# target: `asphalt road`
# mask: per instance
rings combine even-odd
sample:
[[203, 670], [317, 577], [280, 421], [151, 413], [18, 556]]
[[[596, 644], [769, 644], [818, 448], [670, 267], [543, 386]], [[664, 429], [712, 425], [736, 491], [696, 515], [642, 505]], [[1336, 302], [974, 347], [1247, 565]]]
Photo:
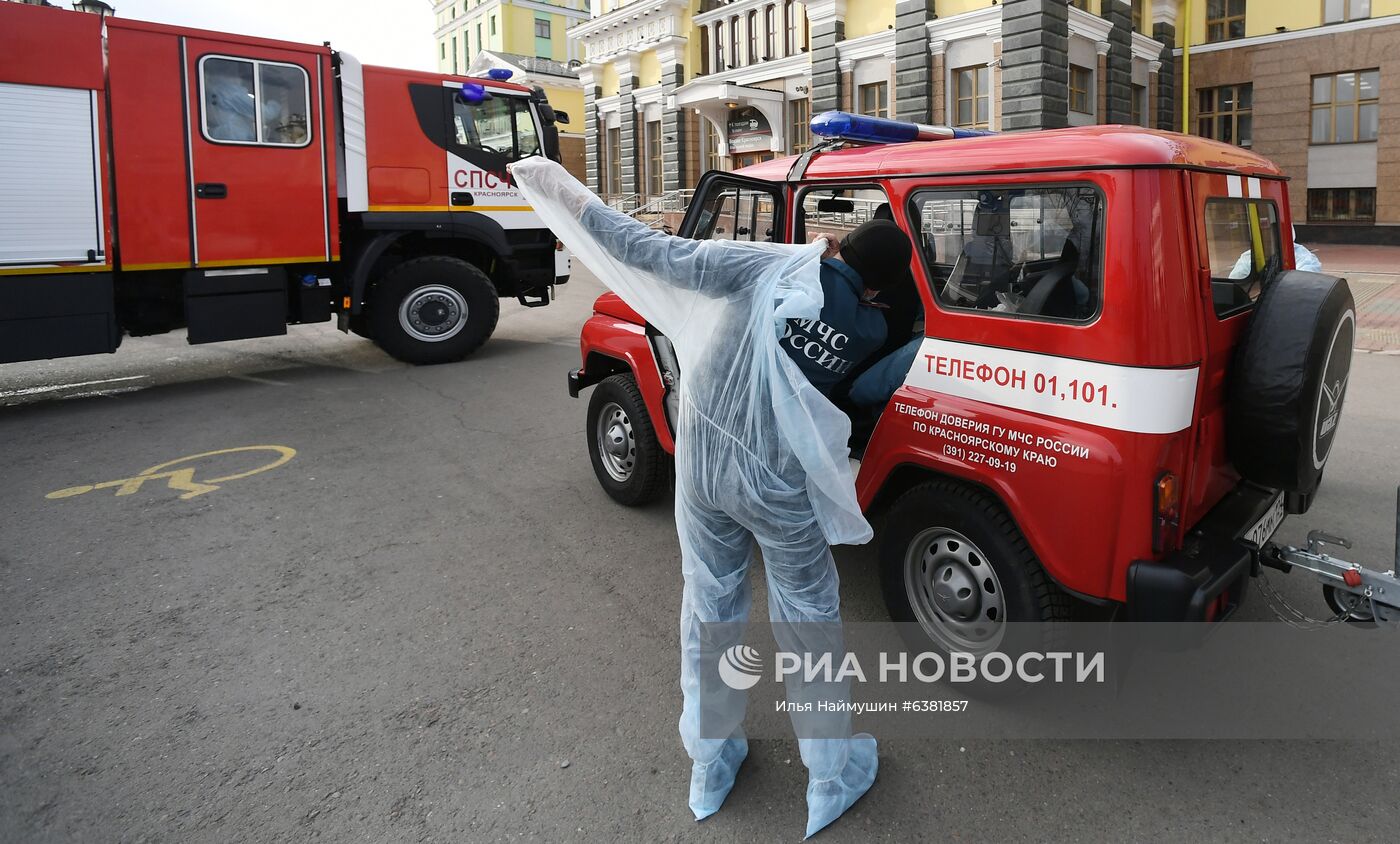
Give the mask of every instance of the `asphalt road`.
[[[0, 431], [0, 841], [800, 841], [805, 776], [793, 740], [758, 740], [724, 810], [697, 826], [685, 805], [689, 765], [676, 738], [679, 569], [669, 505], [627, 511], [599, 491], [583, 446], [583, 403], [566, 396], [563, 373], [576, 363], [576, 333], [599, 286], [580, 274], [550, 309], [527, 311], [505, 302], [499, 333], [476, 358], [457, 365], [411, 369], [328, 327], [293, 328], [288, 338], [189, 348], [179, 335], [131, 341], [115, 356], [0, 367]], [[1391, 841], [1398, 821], [1396, 748], [1359, 742], [885, 741], [877, 786], [819, 841]], [[1296, 541], [1312, 525], [1357, 539], [1356, 558], [1379, 565], [1391, 558], [1394, 484], [1400, 480], [1400, 358], [1357, 355], [1345, 418], [1324, 491], [1312, 513], [1285, 525], [1283, 537]], [[185, 500], [162, 479], [83, 490], [189, 455], [246, 446], [294, 448], [291, 460]], [[846, 618], [883, 620], [871, 548], [839, 549]], [[275, 450], [204, 457], [197, 479], [237, 475], [287, 456]], [[1324, 607], [1312, 586], [1293, 578], [1287, 594], [1321, 615]], [[191, 489], [179, 463], [156, 471]], [[1243, 615], [1269, 617], [1257, 594]]]

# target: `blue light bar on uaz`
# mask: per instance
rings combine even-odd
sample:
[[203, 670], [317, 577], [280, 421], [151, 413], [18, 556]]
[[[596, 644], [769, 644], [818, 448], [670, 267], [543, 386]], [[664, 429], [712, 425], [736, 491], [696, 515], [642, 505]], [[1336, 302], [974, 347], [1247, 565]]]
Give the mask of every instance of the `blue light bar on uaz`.
[[916, 141], [974, 137], [996, 134], [990, 131], [926, 125], [837, 111], [828, 111], [811, 118], [810, 129], [814, 135], [824, 138], [883, 144]]

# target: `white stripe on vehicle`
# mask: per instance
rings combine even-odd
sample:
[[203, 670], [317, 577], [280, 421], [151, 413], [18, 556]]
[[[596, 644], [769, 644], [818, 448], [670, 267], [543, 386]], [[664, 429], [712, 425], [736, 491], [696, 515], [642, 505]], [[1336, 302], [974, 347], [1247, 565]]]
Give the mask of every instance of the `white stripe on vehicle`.
[[1227, 175], [1227, 192], [1229, 197], [1234, 198], [1243, 198], [1243, 191], [1242, 178], [1237, 175]]
[[1148, 368], [1124, 366], [930, 338], [926, 338], [904, 382], [905, 386], [1116, 430], [1148, 434], [1170, 434], [1187, 428], [1192, 422], [1199, 368]]

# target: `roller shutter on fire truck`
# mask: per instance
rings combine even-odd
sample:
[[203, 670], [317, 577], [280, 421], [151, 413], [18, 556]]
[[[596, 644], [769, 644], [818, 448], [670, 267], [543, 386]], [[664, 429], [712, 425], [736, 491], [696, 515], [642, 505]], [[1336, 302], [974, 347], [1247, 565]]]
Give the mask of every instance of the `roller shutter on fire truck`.
[[95, 261], [103, 256], [102, 201], [98, 155], [98, 103], [95, 91], [0, 82], [0, 183], [6, 187], [0, 194], [0, 265]]

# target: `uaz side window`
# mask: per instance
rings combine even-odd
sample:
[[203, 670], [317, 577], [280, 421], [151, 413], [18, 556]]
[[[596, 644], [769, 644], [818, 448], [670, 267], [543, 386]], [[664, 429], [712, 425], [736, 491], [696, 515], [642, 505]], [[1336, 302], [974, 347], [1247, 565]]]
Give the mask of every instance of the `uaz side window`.
[[1102, 294], [1101, 243], [1105, 200], [1096, 188], [1085, 185], [1068, 185], [919, 191], [914, 195], [912, 218], [918, 221], [918, 244], [936, 300], [945, 308], [973, 310], [1011, 317], [1086, 322], [1099, 312]]
[[202, 95], [202, 130], [205, 138], [214, 142], [273, 146], [302, 147], [311, 141], [309, 80], [306, 70], [296, 65], [221, 56], [205, 56], [199, 62], [200, 87]]
[[1223, 317], [1249, 308], [1258, 297], [1263, 287], [1281, 268], [1279, 222], [1274, 203], [1262, 200], [1213, 198], [1207, 201], [1205, 208], [1206, 239], [1211, 270], [1213, 303], [1217, 316]]

